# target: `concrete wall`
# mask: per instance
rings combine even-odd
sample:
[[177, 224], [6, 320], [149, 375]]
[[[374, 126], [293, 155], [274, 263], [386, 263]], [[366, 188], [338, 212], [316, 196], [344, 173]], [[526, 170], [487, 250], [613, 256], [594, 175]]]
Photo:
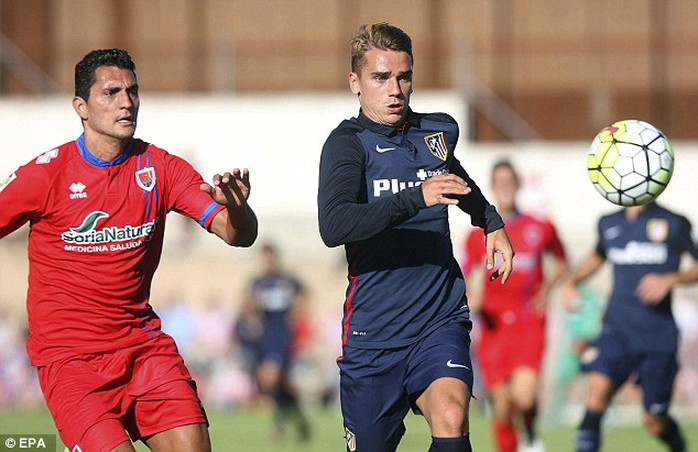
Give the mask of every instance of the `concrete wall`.
[[[581, 140], [613, 119], [636, 117], [655, 123], [673, 138], [698, 139], [693, 119], [698, 113], [698, 11], [693, 0], [585, 0], [505, 0], [351, 0], [0, 0], [0, 30], [66, 92], [72, 91], [74, 63], [94, 48], [124, 47], [135, 57], [142, 86], [160, 92], [177, 93], [342, 90], [349, 67], [349, 38], [360, 24], [387, 20], [405, 29], [414, 40], [415, 78], [417, 89], [466, 89], [477, 80], [526, 119], [544, 139]], [[481, 140], [501, 140], [507, 135], [499, 121], [487, 116], [485, 104], [476, 106], [474, 136]], [[0, 93], [36, 93], [23, 75], [10, 65], [0, 66]]]

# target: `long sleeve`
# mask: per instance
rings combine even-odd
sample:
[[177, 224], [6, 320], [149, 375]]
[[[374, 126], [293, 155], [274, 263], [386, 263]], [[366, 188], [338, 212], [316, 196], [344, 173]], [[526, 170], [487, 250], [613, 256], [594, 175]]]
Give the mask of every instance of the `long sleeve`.
[[367, 203], [365, 175], [365, 154], [359, 139], [349, 130], [338, 129], [330, 135], [323, 148], [320, 165], [318, 200], [319, 230], [325, 245], [332, 247], [352, 242], [368, 239], [393, 226], [399, 224], [416, 215], [420, 209], [426, 206], [420, 187], [413, 187], [371, 203]]
[[459, 208], [470, 215], [472, 225], [482, 228], [486, 234], [504, 227], [504, 223], [502, 218], [497, 212], [495, 206], [489, 203], [482, 193], [480, 189], [474, 181], [468, 174], [457, 159], [453, 157], [449, 170], [453, 174], [457, 175], [466, 181], [467, 185], [473, 190], [467, 195], [459, 197]]

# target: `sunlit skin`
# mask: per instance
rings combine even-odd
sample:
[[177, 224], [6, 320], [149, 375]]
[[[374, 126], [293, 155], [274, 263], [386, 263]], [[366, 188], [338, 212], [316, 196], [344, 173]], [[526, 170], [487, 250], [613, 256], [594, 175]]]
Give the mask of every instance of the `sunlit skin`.
[[371, 49], [364, 54], [363, 62], [358, 69], [358, 72], [351, 72], [348, 77], [351, 91], [358, 96], [362, 112], [370, 119], [377, 123], [390, 126], [397, 127], [403, 123], [406, 117], [412, 92], [412, 59], [407, 52]]
[[95, 69], [95, 81], [90, 90], [90, 94], [87, 100], [77, 96], [73, 99], [73, 106], [83, 123], [86, 147], [94, 156], [103, 160], [110, 161], [118, 156], [135, 133], [140, 102], [136, 76], [132, 71], [114, 66], [101, 66]]
[[505, 218], [511, 217], [515, 214], [517, 209], [516, 204], [516, 197], [519, 187], [518, 181], [515, 175], [510, 168], [502, 166], [495, 169], [492, 175], [491, 188], [497, 208], [501, 215]]

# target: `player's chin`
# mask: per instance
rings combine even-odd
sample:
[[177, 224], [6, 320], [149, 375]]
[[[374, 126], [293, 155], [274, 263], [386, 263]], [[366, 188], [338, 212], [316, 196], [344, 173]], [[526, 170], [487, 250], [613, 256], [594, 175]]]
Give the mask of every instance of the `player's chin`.
[[404, 121], [405, 117], [406, 116], [401, 113], [396, 113], [388, 112], [385, 116], [385, 123], [393, 127], [399, 127]]

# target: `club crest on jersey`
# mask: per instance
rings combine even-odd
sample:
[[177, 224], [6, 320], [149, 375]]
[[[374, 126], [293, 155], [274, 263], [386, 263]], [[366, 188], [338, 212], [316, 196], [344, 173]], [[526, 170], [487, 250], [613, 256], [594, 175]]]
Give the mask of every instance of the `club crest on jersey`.
[[446, 161], [448, 154], [448, 150], [445, 141], [444, 134], [443, 132], [439, 132], [434, 134], [428, 135], [424, 137], [425, 142], [431, 153], [436, 157], [444, 161]]
[[16, 173], [14, 172], [1, 181], [0, 182], [0, 192], [15, 179], [16, 179]]
[[144, 190], [148, 191], [152, 191], [154, 189], [156, 182], [156, 178], [155, 169], [152, 167], [146, 167], [136, 172], [135, 175], [137, 185]]
[[352, 452], [356, 451], [357, 447], [356, 435], [352, 432], [349, 428], [345, 427], [345, 433], [344, 437], [346, 441], [348, 450]]
[[656, 242], [663, 242], [667, 239], [669, 227], [667, 219], [652, 219], [647, 222], [647, 228], [646, 232], [647, 236], [651, 241]]

